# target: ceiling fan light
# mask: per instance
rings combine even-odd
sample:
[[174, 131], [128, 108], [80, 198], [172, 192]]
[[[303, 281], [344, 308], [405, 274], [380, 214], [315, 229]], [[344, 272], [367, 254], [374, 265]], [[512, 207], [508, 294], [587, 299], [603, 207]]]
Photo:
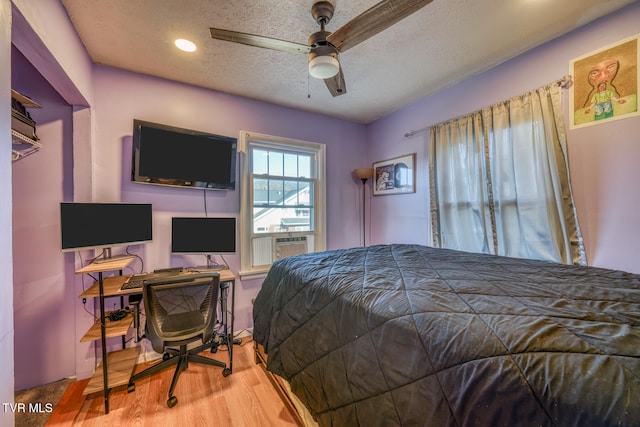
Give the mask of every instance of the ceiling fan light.
[[338, 74], [339, 70], [339, 62], [335, 57], [327, 55], [314, 57], [309, 63], [309, 73], [315, 78], [321, 79], [325, 79], [330, 78]]

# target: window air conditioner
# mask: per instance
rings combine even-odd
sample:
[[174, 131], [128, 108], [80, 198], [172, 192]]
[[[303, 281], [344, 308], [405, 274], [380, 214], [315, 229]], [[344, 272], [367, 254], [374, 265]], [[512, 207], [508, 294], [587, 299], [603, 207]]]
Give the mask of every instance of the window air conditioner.
[[274, 238], [273, 256], [274, 260], [284, 258], [295, 255], [307, 253], [307, 236], [299, 236], [301, 237]]

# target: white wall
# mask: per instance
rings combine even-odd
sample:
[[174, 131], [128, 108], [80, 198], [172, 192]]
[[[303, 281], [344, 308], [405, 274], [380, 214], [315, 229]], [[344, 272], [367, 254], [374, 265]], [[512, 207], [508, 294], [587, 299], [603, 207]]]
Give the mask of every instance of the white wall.
[[[0, 367], [0, 402], [3, 406], [0, 410], [0, 425], [14, 425], [14, 416], [12, 412], [4, 410], [4, 404], [9, 404], [14, 402], [14, 343], [13, 306], [12, 224], [11, 202], [12, 198], [11, 176], [10, 107], [10, 68], [2, 66], [0, 70]], [[9, 0], [0, 0], [0, 64], [9, 64], [11, 59], [11, 6]]]

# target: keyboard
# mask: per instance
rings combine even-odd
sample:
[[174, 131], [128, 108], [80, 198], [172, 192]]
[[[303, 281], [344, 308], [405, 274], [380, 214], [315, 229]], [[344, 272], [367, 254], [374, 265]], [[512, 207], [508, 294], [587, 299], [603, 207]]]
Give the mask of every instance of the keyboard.
[[149, 273], [141, 273], [130, 276], [128, 280], [121, 286], [121, 290], [140, 289], [143, 287], [145, 282], [158, 279], [165, 277], [169, 277], [183, 272], [183, 267], [177, 268], [171, 268], [159, 270]]

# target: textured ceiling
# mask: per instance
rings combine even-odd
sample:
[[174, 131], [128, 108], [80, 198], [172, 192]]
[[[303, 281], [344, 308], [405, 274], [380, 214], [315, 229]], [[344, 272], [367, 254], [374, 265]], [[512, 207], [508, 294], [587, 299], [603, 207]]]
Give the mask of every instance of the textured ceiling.
[[[85, 0], [61, 0], [90, 56], [95, 63], [146, 74], [295, 108], [334, 116], [361, 123], [368, 123], [491, 67], [635, 1], [623, 0], [436, 0], [402, 21], [340, 55], [348, 94], [333, 98], [322, 81], [308, 76], [306, 56], [242, 45], [211, 39], [209, 27], [245, 32], [306, 44], [309, 35], [319, 29], [309, 13], [314, 0], [132, 0], [89, 1]], [[335, 14], [326, 29], [332, 32], [372, 6], [380, 0], [337, 0]], [[195, 42], [198, 48], [194, 53], [185, 53], [175, 48], [173, 42], [177, 38], [185, 38]]]

